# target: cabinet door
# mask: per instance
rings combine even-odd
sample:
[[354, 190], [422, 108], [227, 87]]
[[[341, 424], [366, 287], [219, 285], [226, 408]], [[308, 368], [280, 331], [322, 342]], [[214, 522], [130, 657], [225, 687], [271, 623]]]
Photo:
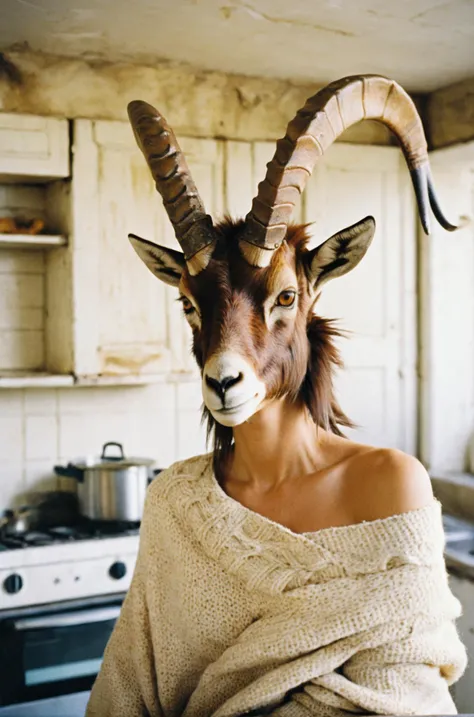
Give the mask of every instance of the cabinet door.
[[[416, 448], [416, 218], [409, 177], [401, 152], [395, 148], [336, 144], [318, 165], [293, 216], [293, 221], [314, 222], [310, 230], [316, 245], [337, 231], [373, 213], [377, 222], [376, 237], [365, 259], [352, 273], [327, 285], [316, 308], [322, 316], [339, 319], [339, 326], [351, 333], [338, 343], [347, 368], [337, 376], [336, 385], [342, 407], [359, 427], [349, 432], [355, 439], [383, 446], [395, 446], [414, 453]], [[264, 178], [266, 164], [274, 154], [275, 142], [227, 142], [226, 147], [226, 190], [227, 210], [235, 217], [243, 217], [249, 210], [259, 182]]]
[[[190, 335], [176, 302], [177, 292], [159, 281], [147, 271], [128, 242], [127, 234], [131, 232], [160, 244], [178, 247], [173, 231], [144, 159], [136, 146], [130, 127], [126, 123], [77, 121], [75, 125], [74, 176], [74, 259], [76, 328], [75, 333], [75, 371], [79, 376], [100, 374], [111, 375], [148, 374], [195, 369], [190, 354]], [[222, 145], [216, 141], [183, 138], [181, 144], [208, 211], [214, 215], [222, 210]]]
[[69, 176], [69, 133], [67, 120], [16, 114], [0, 114], [0, 181], [7, 181], [11, 177], [23, 177], [38, 181]]
[[[225, 143], [226, 160], [225, 164], [226, 202], [226, 210], [233, 219], [244, 218], [251, 208], [252, 202], [257, 193], [259, 183], [265, 178], [266, 166], [275, 153], [276, 142], [272, 141], [266, 142], [251, 142], [229, 141]], [[294, 222], [302, 221], [302, 207], [297, 205], [292, 218]]]
[[442, 207], [450, 221], [457, 223], [463, 214], [471, 219], [465, 227], [452, 234], [445, 231], [434, 221], [432, 234], [427, 237], [421, 235], [420, 245], [421, 265], [421, 293], [422, 455], [424, 462], [436, 471], [465, 471], [466, 451], [474, 430], [474, 168], [474, 141], [460, 146], [438, 150], [430, 154], [435, 187]]
[[342, 408], [357, 425], [356, 429], [347, 433], [357, 440], [377, 445], [396, 447], [411, 452], [416, 451], [416, 218], [408, 172], [401, 154], [397, 148], [335, 144], [317, 166], [309, 182], [304, 199], [303, 220], [315, 223], [311, 229], [317, 245], [337, 231], [354, 223], [371, 213], [376, 219], [377, 227], [374, 240], [361, 264], [347, 275], [334, 280], [324, 287], [316, 308], [321, 316], [337, 319], [339, 326], [350, 333], [338, 342], [346, 368], [337, 376], [336, 387]]

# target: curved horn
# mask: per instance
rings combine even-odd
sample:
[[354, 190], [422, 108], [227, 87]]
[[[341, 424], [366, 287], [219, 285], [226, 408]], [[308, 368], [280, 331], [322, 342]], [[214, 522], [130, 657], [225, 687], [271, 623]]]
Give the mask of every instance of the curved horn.
[[267, 167], [265, 179], [259, 184], [258, 193], [253, 201], [240, 242], [241, 251], [249, 263], [258, 266], [268, 266], [273, 252], [283, 242], [293, 209], [303, 190], [316, 162], [345, 129], [364, 119], [378, 120], [388, 126], [399, 140], [411, 173], [423, 228], [429, 234], [429, 205], [443, 228], [451, 231], [457, 228], [446, 220], [442, 213], [434, 191], [429, 165], [427, 145], [421, 120], [413, 102], [406, 92], [395, 82], [383, 77], [374, 75], [358, 75], [344, 78], [332, 83], [307, 100], [305, 105], [288, 125], [285, 137], [278, 141], [275, 155]]
[[155, 108], [143, 101], [134, 101], [129, 103], [127, 110], [136, 141], [144, 156], [151, 171], [157, 189], [163, 199], [164, 206], [174, 227], [176, 237], [182, 248], [191, 273], [196, 274], [208, 265], [215, 243], [212, 219], [206, 214], [204, 206], [190, 173], [188, 166], [174, 134], [164, 117], [159, 114]]

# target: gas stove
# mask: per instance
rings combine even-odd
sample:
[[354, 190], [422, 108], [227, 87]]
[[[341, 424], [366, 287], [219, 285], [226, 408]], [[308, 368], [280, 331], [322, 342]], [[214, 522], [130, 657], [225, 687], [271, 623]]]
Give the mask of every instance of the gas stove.
[[139, 525], [123, 523], [100, 523], [84, 520], [73, 526], [60, 525], [43, 529], [28, 530], [23, 533], [11, 534], [0, 531], [0, 611], [90, 597], [125, 593], [129, 587], [138, 551]]

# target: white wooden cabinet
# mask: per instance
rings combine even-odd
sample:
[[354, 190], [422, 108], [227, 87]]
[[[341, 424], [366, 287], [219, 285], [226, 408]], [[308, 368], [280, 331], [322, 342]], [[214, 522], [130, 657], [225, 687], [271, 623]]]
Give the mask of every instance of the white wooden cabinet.
[[[66, 281], [54, 304], [61, 306], [69, 290], [73, 321], [61, 320], [53, 332], [49, 356], [59, 358], [52, 368], [72, 372], [82, 380], [96, 376], [126, 381], [138, 376], [145, 380], [166, 372], [196, 371], [189, 349], [190, 334], [176, 303], [176, 291], [165, 286], [144, 269], [125, 238], [129, 230], [159, 243], [177, 247], [173, 232], [144, 160], [135, 145], [130, 128], [124, 123], [83, 121], [75, 122], [71, 235], [68, 260], [58, 268], [72, 273], [71, 292]], [[415, 453], [417, 422], [416, 376], [416, 218], [409, 176], [398, 148], [335, 145], [315, 171], [294, 219], [314, 222], [315, 243], [372, 212], [378, 223], [376, 238], [366, 258], [355, 271], [325, 287], [318, 309], [322, 315], [341, 319], [341, 326], [353, 333], [339, 344], [348, 369], [337, 377], [337, 387], [342, 406], [359, 426], [353, 437], [373, 444], [395, 446]], [[245, 143], [181, 138], [181, 143], [209, 212], [216, 218], [225, 210], [234, 216], [245, 216], [274, 149], [274, 143]], [[70, 341], [67, 337], [67, 325], [73, 326]], [[57, 280], [48, 295], [53, 297]]]
[[0, 217], [24, 220], [41, 219], [45, 225], [44, 233], [35, 236], [0, 234], [0, 388], [14, 386], [33, 377], [35, 381], [52, 378], [46, 371], [47, 358], [45, 340], [46, 306], [45, 298], [46, 268], [45, 251], [65, 245], [67, 238], [58, 231], [53, 217], [57, 212], [53, 198], [57, 193], [56, 185], [67, 184], [69, 175], [69, 125], [67, 120], [24, 115], [0, 113]]
[[[73, 374], [80, 382], [148, 382], [172, 373], [197, 373], [190, 351], [191, 336], [176, 300], [176, 291], [156, 280], [141, 264], [126, 238], [129, 231], [156, 242], [177, 247], [173, 231], [128, 123], [80, 120], [73, 123], [72, 185], [58, 183], [49, 198], [57, 231], [69, 234], [68, 247], [46, 255], [46, 299], [45, 352], [46, 370], [58, 374]], [[377, 235], [367, 257], [355, 271], [325, 287], [318, 309], [322, 315], [341, 319], [341, 326], [354, 334], [340, 343], [347, 369], [336, 382], [342, 405], [360, 426], [355, 437], [378, 444], [396, 446], [414, 452], [416, 437], [416, 223], [412, 192], [403, 158], [398, 149], [343, 144], [334, 146], [315, 170], [294, 219], [313, 223], [315, 243], [372, 212], [378, 223]], [[274, 142], [248, 143], [184, 138], [179, 138], [207, 209], [217, 220], [225, 211], [234, 216], [245, 216], [275, 148]]]
[[[98, 376], [123, 378], [140, 376], [145, 377], [175, 371], [196, 371], [190, 356], [190, 334], [176, 302], [176, 293], [152, 276], [137, 257], [127, 238], [127, 233], [132, 232], [160, 244], [177, 246], [171, 226], [144, 159], [137, 147], [130, 128], [127, 123], [79, 120], [74, 123], [73, 174], [71, 204], [69, 257], [65, 260], [55, 259], [51, 274], [51, 315], [56, 305], [61, 313], [61, 302], [69, 302], [68, 311], [52, 325], [49, 339], [51, 363], [55, 371], [72, 372], [82, 381]], [[180, 138], [182, 147], [209, 212], [214, 215], [222, 213], [224, 192], [222, 143], [214, 140]]]
[[304, 197], [303, 220], [314, 223], [312, 230], [316, 244], [370, 214], [375, 217], [377, 227], [374, 239], [364, 259], [354, 271], [325, 285], [316, 311], [326, 317], [338, 319], [337, 325], [349, 333], [338, 343], [346, 368], [337, 376], [336, 387], [342, 408], [356, 424], [356, 430], [346, 432], [357, 440], [377, 445], [396, 447], [411, 453], [416, 453], [417, 414], [416, 377], [416, 216], [409, 176], [402, 154], [397, 147], [366, 147], [336, 143], [316, 167]]
[[430, 155], [436, 190], [448, 219], [455, 223], [464, 215], [469, 219], [464, 228], [450, 234], [434, 223], [432, 236], [421, 236], [421, 344], [422, 456], [424, 461], [432, 470], [462, 472], [466, 469], [467, 448], [474, 430], [474, 141], [463, 145], [435, 151]]
[[66, 178], [69, 174], [69, 138], [68, 121], [63, 119], [4, 113], [0, 113], [0, 181], [20, 181], [27, 177], [30, 181], [46, 181], [51, 179]]
[[[347, 369], [337, 376], [336, 386], [342, 407], [358, 426], [355, 431], [347, 431], [354, 439], [382, 446], [393, 446], [415, 454], [417, 437], [417, 387], [416, 364], [417, 359], [416, 272], [416, 216], [410, 177], [399, 148], [335, 144], [316, 167], [293, 219], [297, 221], [314, 223], [310, 230], [316, 245], [338, 231], [370, 214], [374, 215], [377, 223], [376, 236], [363, 262], [350, 274], [332, 282], [324, 288], [316, 310], [323, 316], [338, 319], [338, 325], [350, 333], [338, 343]], [[235, 216], [246, 216], [259, 183], [265, 175], [265, 166], [276, 150], [273, 142], [244, 143], [230, 141], [226, 146], [226, 194], [229, 212]]]

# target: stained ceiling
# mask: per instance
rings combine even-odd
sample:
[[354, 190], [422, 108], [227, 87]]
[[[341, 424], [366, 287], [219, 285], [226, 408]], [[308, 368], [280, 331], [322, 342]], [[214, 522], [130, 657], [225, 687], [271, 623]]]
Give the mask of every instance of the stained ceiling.
[[347, 74], [375, 72], [394, 77], [412, 92], [428, 92], [474, 75], [474, 0], [248, 0], [40, 0], [3, 0], [0, 4], [0, 50], [19, 45], [50, 53], [110, 61], [129, 61], [148, 64], [163, 60], [189, 63], [203, 69], [323, 83]]

